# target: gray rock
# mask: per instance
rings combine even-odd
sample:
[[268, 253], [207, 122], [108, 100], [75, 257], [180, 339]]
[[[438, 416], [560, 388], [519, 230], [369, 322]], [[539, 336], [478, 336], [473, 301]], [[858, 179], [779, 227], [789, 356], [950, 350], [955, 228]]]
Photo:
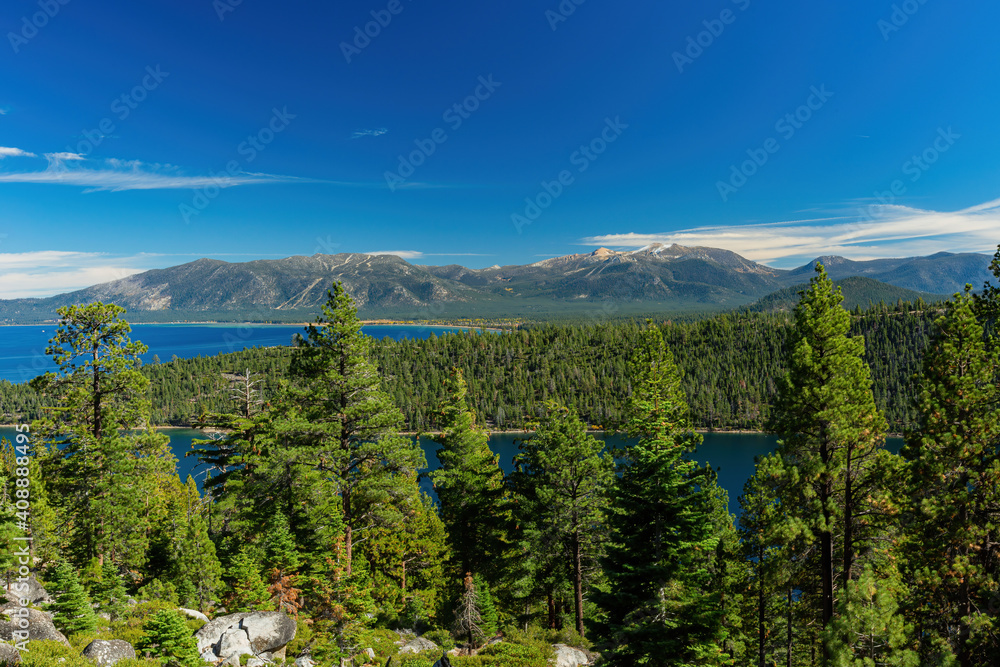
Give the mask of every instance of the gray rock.
[[[224, 634], [231, 630], [237, 630], [246, 638], [250, 648], [247, 652], [256, 655], [266, 652], [279, 653], [296, 635], [296, 625], [293, 619], [281, 612], [244, 612], [218, 617], [210, 621], [195, 633], [200, 654], [215, 646], [218, 658], [228, 658], [228, 654], [219, 653], [218, 646]], [[234, 633], [229, 641], [237, 641], [239, 636]]]
[[298, 658], [297, 658], [294, 664], [295, 667], [315, 667], [316, 663], [308, 656], [303, 656]]
[[590, 664], [590, 658], [585, 652], [580, 649], [561, 644], [552, 645], [556, 655], [554, 667], [577, 667]]
[[13, 665], [21, 663], [21, 656], [19, 651], [13, 646], [9, 644], [0, 644], [0, 665]]
[[209, 663], [215, 663], [218, 659], [218, 657], [213, 650], [210, 648], [201, 653], [200, 657], [204, 662]]
[[28, 630], [28, 640], [50, 640], [57, 641], [67, 646], [70, 645], [65, 636], [55, 628], [49, 615], [32, 608], [28, 608], [27, 628], [21, 628], [21, 620], [13, 617], [15, 609], [3, 609], [4, 616], [0, 616], [0, 640], [11, 642], [16, 641], [13, 633]]
[[83, 649], [82, 656], [94, 661], [99, 667], [108, 667], [114, 665], [120, 661], [126, 659], [135, 658], [136, 654], [132, 645], [125, 640], [95, 640], [89, 644]]
[[399, 649], [399, 653], [418, 653], [431, 650], [438, 650], [439, 646], [432, 641], [421, 637], [417, 637], [410, 640]]
[[376, 656], [376, 655], [375, 651], [371, 648], [366, 648], [363, 652], [367, 657], [369, 660], [373, 660]]
[[8, 603], [3, 606], [19, 606], [19, 599], [26, 598], [30, 604], [37, 605], [52, 603], [54, 600], [34, 577], [29, 575], [23, 582], [15, 578], [9, 581], [4, 580], [2, 586], [8, 599]]
[[178, 608], [178, 611], [187, 616], [194, 619], [204, 621], [202, 622], [208, 623], [209, 621], [208, 617], [204, 614], [199, 611], [190, 609], [182, 608]]
[[268, 664], [265, 660], [257, 657], [252, 657], [246, 662], [246, 667], [263, 667]]
[[251, 647], [249, 638], [246, 631], [240, 628], [231, 628], [224, 632], [215, 646], [215, 654], [221, 658], [229, 658], [232, 656], [240, 656], [246, 654], [253, 655], [253, 651]]

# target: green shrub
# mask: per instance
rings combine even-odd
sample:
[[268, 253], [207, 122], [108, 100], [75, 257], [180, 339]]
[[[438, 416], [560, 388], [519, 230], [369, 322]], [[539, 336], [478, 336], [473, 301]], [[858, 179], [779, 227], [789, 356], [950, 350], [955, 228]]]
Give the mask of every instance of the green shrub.
[[21, 666], [26, 667], [52, 667], [57, 664], [61, 667], [94, 667], [93, 663], [81, 655], [80, 651], [64, 645], [60, 642], [48, 640], [31, 640], [28, 652], [23, 652]]
[[408, 653], [397, 657], [394, 661], [394, 666], [398, 660], [398, 667], [433, 667], [434, 663], [440, 658], [440, 654], [436, 652], [424, 652], [420, 654], [414, 654]]
[[505, 641], [489, 645], [483, 648], [476, 657], [478, 658], [478, 664], [473, 662], [456, 662], [455, 667], [460, 664], [469, 667], [477, 666], [488, 667], [549, 667], [548, 659], [554, 657], [554, 653], [548, 645], [541, 646], [509, 643]]
[[455, 648], [456, 643], [450, 631], [442, 629], [434, 629], [424, 633], [422, 637], [434, 642], [447, 651]]
[[295, 621], [297, 627], [295, 637], [288, 645], [286, 649], [286, 655], [291, 656], [297, 656], [305, 646], [309, 645], [315, 635], [311, 624], [305, 622], [304, 618], [300, 618]]
[[371, 648], [375, 651], [377, 660], [383, 665], [389, 657], [397, 654], [399, 648], [395, 642], [399, 640], [399, 635], [391, 630], [378, 628], [380, 629], [363, 629], [348, 637], [348, 644], [357, 647], [358, 653], [366, 648]]

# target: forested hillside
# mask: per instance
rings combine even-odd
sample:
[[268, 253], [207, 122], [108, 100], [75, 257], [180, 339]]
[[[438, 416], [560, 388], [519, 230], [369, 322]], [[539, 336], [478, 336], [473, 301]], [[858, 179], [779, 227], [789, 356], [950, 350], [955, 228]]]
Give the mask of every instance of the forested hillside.
[[[452, 366], [462, 368], [469, 385], [472, 407], [494, 429], [519, 429], [542, 411], [548, 399], [574, 406], [589, 425], [611, 427], [620, 424], [631, 386], [623, 369], [642, 329], [639, 323], [621, 322], [597, 325], [543, 326], [506, 333], [470, 333], [435, 336], [425, 340], [377, 341], [372, 354], [383, 374], [386, 389], [404, 415], [407, 430], [437, 429], [434, 412], [446, 394], [445, 381]], [[788, 315], [726, 314], [697, 321], [664, 323], [664, 335], [676, 355], [696, 426], [721, 429], [762, 429], [781, 377], [786, 370], [787, 338], [790, 321]], [[203, 413], [222, 410], [228, 402], [235, 375], [248, 371], [260, 377], [262, 394], [267, 400], [286, 376], [292, 348], [265, 348], [144, 366], [141, 372], [150, 379], [153, 422], [160, 425], [188, 425]], [[917, 370], [934, 311], [915, 311], [907, 303], [891, 310], [882, 307], [853, 316], [852, 332], [866, 337], [866, 359], [871, 367], [877, 404], [885, 411], [892, 432], [901, 432], [909, 422], [913, 396], [912, 377]], [[38, 417], [41, 404], [28, 386], [0, 382], [0, 398], [7, 422]]]

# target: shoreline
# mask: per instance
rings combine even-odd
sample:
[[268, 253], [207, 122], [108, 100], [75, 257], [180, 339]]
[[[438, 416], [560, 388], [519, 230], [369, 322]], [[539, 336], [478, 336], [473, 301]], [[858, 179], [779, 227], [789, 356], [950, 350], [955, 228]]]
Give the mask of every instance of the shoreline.
[[[235, 327], [306, 327], [316, 322], [266, 322], [205, 320], [204, 321], [129, 322], [130, 326], [178, 326], [176, 325]], [[379, 319], [367, 320], [359, 320], [363, 326], [395, 326], [421, 328], [459, 328], [457, 329], [503, 332], [510, 330], [522, 323], [512, 323], [510, 327], [484, 326], [465, 323], [437, 323], [431, 324], [418, 321], [392, 320], [383, 320]], [[59, 323], [56, 319], [42, 323], [28, 324], [6, 323], [0, 323], [0, 327], [57, 327]]]
[[[777, 435], [761, 430], [739, 429], [726, 430], [702, 428], [694, 428], [693, 432], [701, 434], [764, 435]], [[487, 435], [502, 435], [531, 434], [536, 431], [519, 429], [501, 429], [499, 430], [487, 430]], [[188, 425], [154, 425], [153, 428], [158, 431], [181, 430], [200, 430]], [[421, 435], [430, 436], [438, 435], [443, 432], [437, 431], [418, 432], [414, 431], [401, 431], [399, 435], [416, 437]], [[587, 434], [615, 434], [624, 432], [604, 429], [588, 429]], [[905, 434], [899, 433], [886, 433], [885, 438], [903, 438]], [[0, 424], [0, 428], [15, 428], [25, 424]], [[204, 429], [203, 433], [219, 433], [223, 431], [216, 429]]]

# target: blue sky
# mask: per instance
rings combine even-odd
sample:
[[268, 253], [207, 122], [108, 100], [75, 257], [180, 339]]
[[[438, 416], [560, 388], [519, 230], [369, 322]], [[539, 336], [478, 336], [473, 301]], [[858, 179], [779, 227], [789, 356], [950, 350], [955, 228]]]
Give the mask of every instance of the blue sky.
[[1000, 92], [992, 82], [1000, 50], [994, 31], [1000, 7], [986, 3], [856, 0], [827, 3], [697, 0], [682, 3], [551, 0], [488, 2], [397, 0], [315, 2], [7, 0], [0, 16], [0, 297], [50, 294], [205, 256], [233, 261], [325, 252], [396, 252], [416, 263], [482, 265], [524, 263], [605, 246], [626, 250], [656, 242], [723, 247], [777, 267], [795, 266], [824, 253], [860, 258], [929, 254], [940, 250], [992, 252], [1000, 238], [1000, 125], [995, 121]]

